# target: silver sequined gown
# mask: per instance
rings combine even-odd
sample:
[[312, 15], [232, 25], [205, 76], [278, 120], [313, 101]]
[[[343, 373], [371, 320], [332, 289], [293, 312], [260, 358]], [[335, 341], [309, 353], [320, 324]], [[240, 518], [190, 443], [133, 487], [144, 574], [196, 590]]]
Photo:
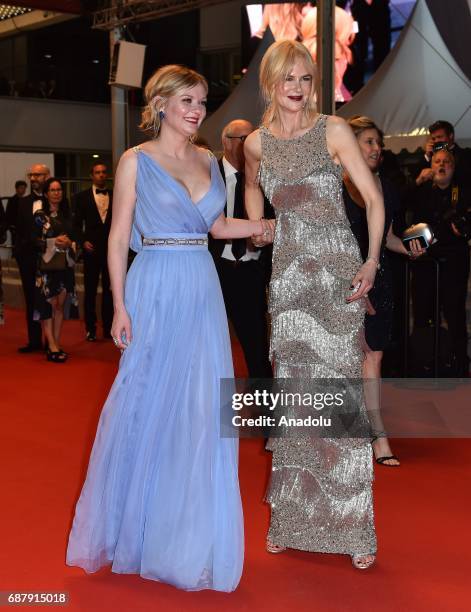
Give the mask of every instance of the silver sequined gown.
[[[345, 300], [352, 279], [362, 262], [358, 246], [349, 226], [342, 198], [342, 168], [331, 160], [326, 143], [326, 115], [321, 115], [313, 128], [300, 137], [288, 140], [277, 139], [265, 128], [261, 126], [262, 159], [260, 167], [260, 184], [275, 210], [277, 221], [273, 252], [273, 265], [269, 306], [272, 323], [270, 350], [276, 378], [361, 378], [363, 354], [362, 346], [364, 313], [363, 305], [358, 302], [347, 304]], [[372, 499], [372, 452], [369, 440], [361, 438], [344, 439], [296, 438], [272, 439], [272, 475], [266, 498], [271, 505], [271, 521], [268, 539], [276, 545], [310, 551], [351, 554], [376, 552]]]

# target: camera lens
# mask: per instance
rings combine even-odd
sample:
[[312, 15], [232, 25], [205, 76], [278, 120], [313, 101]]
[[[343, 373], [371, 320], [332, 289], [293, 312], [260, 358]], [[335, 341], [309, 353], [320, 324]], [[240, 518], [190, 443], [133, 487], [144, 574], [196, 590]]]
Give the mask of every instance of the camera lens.
[[446, 142], [435, 142], [433, 146], [433, 153], [435, 153], [442, 150], [448, 150], [448, 143]]

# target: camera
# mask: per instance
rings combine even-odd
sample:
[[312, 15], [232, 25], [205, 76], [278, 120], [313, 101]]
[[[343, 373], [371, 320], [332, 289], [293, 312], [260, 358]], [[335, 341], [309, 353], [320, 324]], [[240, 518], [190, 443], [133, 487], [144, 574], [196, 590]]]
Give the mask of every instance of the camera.
[[419, 241], [421, 248], [428, 248], [434, 241], [434, 235], [432, 230], [430, 226], [426, 223], [419, 223], [411, 226], [404, 231], [402, 235], [402, 240], [406, 248], [410, 251], [410, 241], [415, 239]]
[[471, 220], [469, 216], [470, 215], [455, 213], [449, 219], [451, 223], [453, 223], [456, 228], [463, 238], [467, 240], [471, 239]]
[[34, 212], [33, 217], [34, 223], [37, 227], [42, 228], [48, 223], [48, 218], [44, 211], [45, 210], [39, 209], [38, 210]]
[[440, 142], [435, 142], [433, 145], [433, 153], [437, 153], [439, 151], [444, 150], [449, 151], [449, 145], [447, 142], [443, 141], [438, 141]]

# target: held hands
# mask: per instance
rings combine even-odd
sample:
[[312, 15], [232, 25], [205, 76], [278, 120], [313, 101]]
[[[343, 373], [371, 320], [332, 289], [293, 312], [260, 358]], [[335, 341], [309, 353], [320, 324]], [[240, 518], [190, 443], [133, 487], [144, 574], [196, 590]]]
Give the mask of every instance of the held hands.
[[251, 239], [254, 246], [260, 248], [272, 243], [274, 239], [274, 235], [276, 220], [274, 219], [270, 219], [268, 220], [263, 218], [259, 220], [261, 221], [262, 234], [253, 235]]
[[114, 343], [121, 351], [125, 350], [131, 341], [132, 340], [131, 323], [129, 316], [124, 308], [120, 310], [116, 310], [114, 315], [111, 329], [111, 333]]
[[[367, 298], [368, 292], [373, 286], [377, 269], [375, 261], [368, 259], [360, 268], [352, 281], [350, 293], [346, 299], [347, 304], [362, 298]], [[372, 309], [371, 303], [370, 305]]]
[[55, 240], [55, 246], [60, 249], [67, 249], [71, 247], [72, 246], [72, 242], [68, 236], [64, 234], [58, 236]]
[[83, 243], [83, 247], [86, 251], [91, 252], [95, 251], [94, 250], [94, 247], [92, 243], [88, 241], [86, 241]]

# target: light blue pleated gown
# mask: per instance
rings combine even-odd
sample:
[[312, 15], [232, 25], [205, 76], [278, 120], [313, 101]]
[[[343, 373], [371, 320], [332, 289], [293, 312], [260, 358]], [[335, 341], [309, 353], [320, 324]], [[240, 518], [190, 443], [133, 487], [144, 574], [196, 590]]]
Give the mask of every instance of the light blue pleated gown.
[[216, 270], [206, 245], [142, 247], [142, 238], [206, 238], [209, 229], [225, 206], [225, 189], [215, 158], [211, 156], [211, 186], [206, 195], [194, 204], [186, 190], [143, 151], [137, 150], [138, 164], [136, 185], [137, 197], [131, 244], [138, 253], [128, 273], [125, 288], [125, 303], [132, 322], [133, 339], [121, 358], [119, 370], [101, 415], [84, 486], [77, 504], [67, 552], [67, 564], [81, 567], [91, 573], [110, 563], [115, 573], [134, 573], [187, 590], [212, 589], [231, 592], [238, 586], [243, 564], [243, 521], [238, 480], [238, 440], [220, 438], [220, 379], [234, 376], [226, 314]]

